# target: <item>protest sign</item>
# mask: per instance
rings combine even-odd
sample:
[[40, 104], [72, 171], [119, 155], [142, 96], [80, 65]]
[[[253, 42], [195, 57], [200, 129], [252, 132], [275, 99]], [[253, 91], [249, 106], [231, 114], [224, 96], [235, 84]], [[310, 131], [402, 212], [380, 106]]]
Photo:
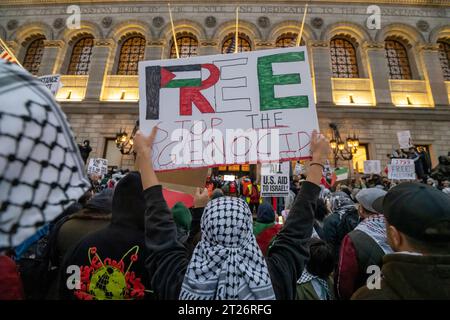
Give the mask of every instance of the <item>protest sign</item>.
[[39, 80], [49, 89], [53, 96], [56, 96], [57, 91], [62, 87], [60, 80], [60, 75], [45, 75], [47, 76], [43, 76], [39, 77]]
[[168, 172], [157, 172], [156, 174], [160, 183], [166, 188], [168, 189], [177, 191], [192, 195], [194, 194], [197, 187], [205, 187], [206, 180], [208, 169], [206, 168], [198, 168], [190, 170], [183, 170]]
[[283, 197], [288, 196], [289, 192], [289, 162], [284, 162], [282, 163], [263, 163], [261, 166], [261, 174], [262, 178], [261, 189], [261, 197]]
[[416, 178], [414, 160], [410, 159], [392, 159], [391, 164], [388, 168], [388, 177], [389, 179], [398, 180], [415, 180]]
[[153, 164], [156, 171], [201, 167], [210, 167], [222, 165], [280, 161], [309, 158], [310, 135], [313, 129], [318, 129], [318, 123], [306, 47], [290, 48], [258, 51], [224, 55], [204, 56], [173, 60], [144, 61], [139, 63], [140, 121], [140, 129], [147, 135], [156, 124], [159, 129], [153, 148]]
[[91, 158], [88, 165], [87, 173], [90, 174], [103, 175], [107, 173], [108, 171], [108, 161], [107, 159], [99, 158]]
[[380, 174], [381, 170], [381, 161], [379, 160], [365, 160], [364, 163], [364, 174]]
[[304, 167], [301, 163], [297, 162], [295, 165], [294, 171], [294, 175], [300, 175], [305, 172]]
[[411, 138], [411, 134], [409, 130], [404, 130], [406, 131], [401, 131], [397, 132], [397, 136], [399, 144], [401, 149], [410, 149], [408, 148], [412, 147]]

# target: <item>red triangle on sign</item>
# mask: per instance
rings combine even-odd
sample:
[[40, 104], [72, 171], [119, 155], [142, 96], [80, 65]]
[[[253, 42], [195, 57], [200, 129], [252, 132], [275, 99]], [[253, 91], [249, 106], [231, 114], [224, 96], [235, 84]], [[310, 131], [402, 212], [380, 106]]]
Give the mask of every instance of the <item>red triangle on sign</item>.
[[176, 77], [177, 76], [173, 73], [169, 71], [164, 68], [161, 68], [161, 85], [160, 83], [161, 88], [165, 87], [170, 81]]

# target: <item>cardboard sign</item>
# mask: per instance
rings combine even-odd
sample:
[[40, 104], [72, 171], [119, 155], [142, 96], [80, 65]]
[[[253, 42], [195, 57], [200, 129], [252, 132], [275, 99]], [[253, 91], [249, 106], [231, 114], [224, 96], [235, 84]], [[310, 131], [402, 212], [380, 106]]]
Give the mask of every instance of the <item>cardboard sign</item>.
[[294, 160], [309, 158], [310, 135], [313, 129], [318, 129], [318, 123], [306, 47], [289, 48], [209, 56], [201, 56], [184, 59], [149, 61], [139, 62], [140, 128], [147, 135], [156, 124], [159, 129], [153, 148], [153, 165], [156, 171], [172, 170], [183, 168], [211, 167], [223, 165]]
[[283, 197], [288, 196], [289, 192], [289, 162], [285, 162], [281, 163], [265, 163], [261, 165], [261, 197]]
[[91, 158], [88, 165], [87, 173], [90, 174], [103, 175], [107, 173], [108, 171], [108, 161], [107, 159], [99, 158]]
[[401, 131], [397, 132], [398, 141], [401, 149], [408, 149], [411, 147], [413, 147], [411, 141], [411, 134], [409, 130], [404, 130], [406, 131]]
[[381, 170], [381, 161], [379, 160], [365, 160], [364, 163], [364, 174], [380, 174]]
[[414, 160], [410, 159], [392, 159], [388, 171], [388, 177], [389, 179], [400, 180], [415, 180], [416, 178], [414, 162]]
[[56, 96], [57, 91], [62, 87], [62, 85], [60, 81], [60, 76], [59, 74], [57, 75], [48, 75], [39, 77], [38, 79], [49, 89], [53, 96]]
[[208, 173], [208, 168], [198, 168], [200, 169], [184, 170], [169, 172], [157, 172], [156, 174], [160, 183], [166, 188], [168, 189], [177, 191], [192, 195], [194, 194], [197, 187], [204, 187], [206, 182], [206, 178]]
[[235, 181], [236, 179], [234, 175], [224, 175], [224, 181], [228, 181], [232, 182], [230, 181]]

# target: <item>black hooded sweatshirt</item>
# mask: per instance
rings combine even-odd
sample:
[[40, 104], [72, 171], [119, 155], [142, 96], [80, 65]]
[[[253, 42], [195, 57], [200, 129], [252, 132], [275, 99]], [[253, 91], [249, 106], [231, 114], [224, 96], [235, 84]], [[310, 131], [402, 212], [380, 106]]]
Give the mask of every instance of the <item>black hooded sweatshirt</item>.
[[[119, 181], [114, 192], [112, 204], [112, 217], [111, 222], [108, 226], [85, 237], [77, 244], [70, 249], [65, 256], [60, 277], [60, 298], [65, 299], [148, 299], [152, 297], [149, 287], [149, 277], [144, 264], [147, 256], [144, 233], [144, 215], [146, 207], [140, 174], [132, 171]], [[70, 284], [75, 284], [76, 272], [66, 273], [67, 268], [72, 265], [80, 266], [81, 276], [81, 284], [80, 289], [73, 288], [69, 289], [66, 284], [68, 279]]]

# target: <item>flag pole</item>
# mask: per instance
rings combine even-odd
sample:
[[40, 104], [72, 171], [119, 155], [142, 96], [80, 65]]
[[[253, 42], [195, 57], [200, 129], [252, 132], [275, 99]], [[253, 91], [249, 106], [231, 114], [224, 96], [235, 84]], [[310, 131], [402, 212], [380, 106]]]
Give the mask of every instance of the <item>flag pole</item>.
[[238, 41], [239, 37], [238, 34], [239, 26], [238, 28], [239, 22], [239, 7], [237, 7], [236, 10], [236, 20], [235, 41], [235, 48], [234, 53], [238, 53]]
[[302, 35], [304, 27], [304, 24], [306, 16], [308, 5], [306, 2], [302, 22], [300, 28], [299, 34], [297, 38], [297, 42], [296, 45], [297, 47], [300, 46], [301, 42]]
[[24, 68], [21, 64], [17, 58], [12, 52], [5, 42], [0, 38], [0, 44], [9, 55], [13, 58], [14, 58], [15, 62], [20, 66], [23, 68]]
[[175, 47], [177, 59], [179, 59], [179, 53], [177, 41], [176, 36], [173, 20], [172, 15], [170, 3], [168, 3], [169, 14], [170, 18], [171, 25], [173, 37], [173, 39]]

